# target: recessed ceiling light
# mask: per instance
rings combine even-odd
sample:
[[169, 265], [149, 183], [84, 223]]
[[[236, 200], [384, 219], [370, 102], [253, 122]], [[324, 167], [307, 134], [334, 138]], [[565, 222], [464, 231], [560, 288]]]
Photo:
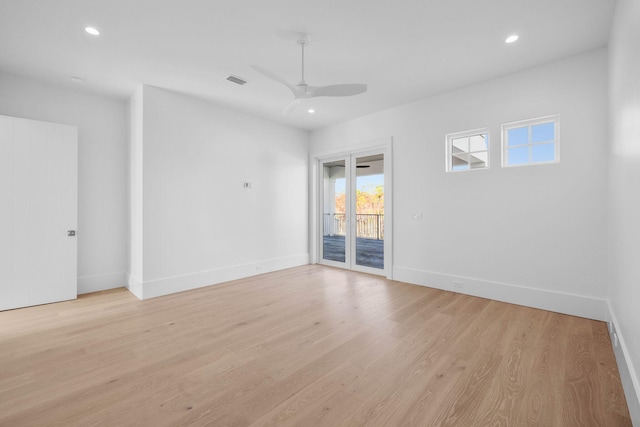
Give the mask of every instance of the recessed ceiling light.
[[92, 27], [85, 27], [85, 31], [89, 34], [96, 36], [100, 35], [100, 33], [96, 28]]
[[308, 113], [312, 114], [316, 112], [315, 111], [314, 109], [308, 109]]
[[519, 38], [519, 36], [514, 34], [515, 35], [511, 35], [505, 39], [505, 42], [510, 44], [516, 42]]

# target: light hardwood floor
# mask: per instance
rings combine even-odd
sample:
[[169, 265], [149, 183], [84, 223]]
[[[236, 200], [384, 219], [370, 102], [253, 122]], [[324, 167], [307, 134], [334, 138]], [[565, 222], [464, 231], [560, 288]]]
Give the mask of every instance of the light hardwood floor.
[[123, 289], [83, 295], [79, 300], [0, 313], [0, 426], [78, 425], [143, 426], [223, 425], [428, 426], [631, 426], [605, 323], [390, 281], [374, 276], [318, 266], [305, 266], [141, 302]]

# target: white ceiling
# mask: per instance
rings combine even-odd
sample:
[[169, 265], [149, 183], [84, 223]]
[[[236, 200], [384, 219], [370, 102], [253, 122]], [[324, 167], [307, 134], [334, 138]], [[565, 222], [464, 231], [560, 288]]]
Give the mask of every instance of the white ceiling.
[[[44, 79], [126, 98], [142, 83], [197, 96], [304, 129], [313, 129], [392, 107], [567, 56], [606, 46], [615, 0], [184, 0], [0, 0], [0, 71]], [[310, 84], [368, 83], [367, 93], [349, 98], [318, 98], [304, 101], [318, 112], [312, 116], [302, 108], [285, 117], [280, 112], [293, 98], [288, 89], [251, 69], [249, 64], [259, 64], [296, 84], [300, 77], [300, 51], [295, 41], [297, 32], [308, 33], [312, 41], [306, 52], [306, 80]], [[249, 80], [241, 87], [224, 80], [231, 73]], [[88, 36], [83, 29], [90, 24], [102, 31], [99, 37]], [[508, 46], [503, 40], [512, 33], [520, 34], [519, 42]], [[72, 83], [70, 76], [81, 76], [86, 82]]]

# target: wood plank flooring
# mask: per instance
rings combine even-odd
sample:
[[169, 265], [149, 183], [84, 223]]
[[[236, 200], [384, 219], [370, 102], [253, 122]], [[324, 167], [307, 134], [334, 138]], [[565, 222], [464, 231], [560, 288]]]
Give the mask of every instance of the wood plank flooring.
[[214, 426], [361, 426], [631, 426], [605, 323], [401, 283], [369, 275], [319, 266], [305, 266], [140, 302], [124, 289], [85, 295], [73, 301], [0, 313], [0, 426], [126, 426], [130, 425], [157, 426], [209, 425]]

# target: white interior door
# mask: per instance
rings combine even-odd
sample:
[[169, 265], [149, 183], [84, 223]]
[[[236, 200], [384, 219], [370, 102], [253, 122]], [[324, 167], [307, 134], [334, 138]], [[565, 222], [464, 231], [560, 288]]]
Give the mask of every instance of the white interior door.
[[0, 210], [0, 310], [10, 309], [77, 298], [77, 244], [75, 233], [77, 226], [77, 131], [75, 127], [4, 116], [0, 116], [0, 199], [2, 206]]

